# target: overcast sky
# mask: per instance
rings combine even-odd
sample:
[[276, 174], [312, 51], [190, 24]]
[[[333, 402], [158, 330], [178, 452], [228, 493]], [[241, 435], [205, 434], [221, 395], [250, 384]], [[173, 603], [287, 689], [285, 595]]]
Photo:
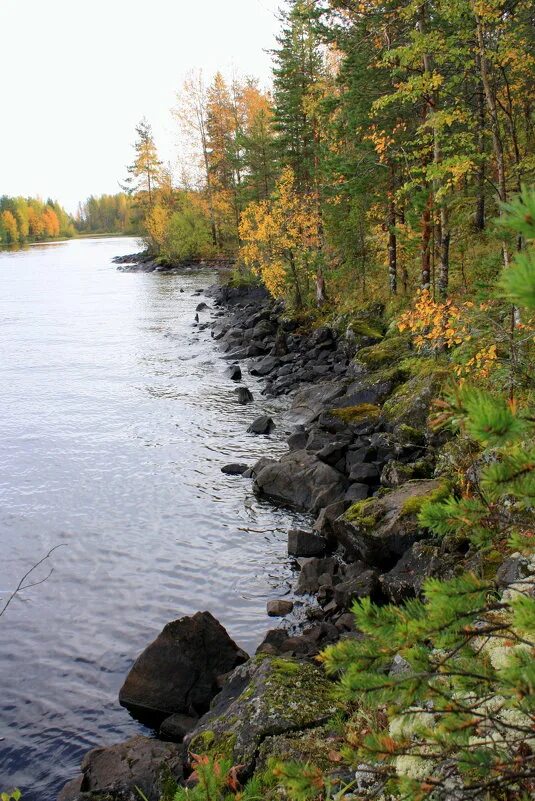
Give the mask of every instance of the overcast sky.
[[166, 161], [176, 158], [176, 133], [170, 113], [177, 91], [190, 68], [202, 68], [208, 79], [218, 67], [229, 74], [234, 67], [240, 74], [255, 75], [267, 86], [270, 78], [270, 59], [265, 50], [272, 47], [278, 27], [276, 12], [282, 0], [92, 0], [88, 3], [71, 0], [0, 0], [0, 73], [2, 77], [0, 139], [0, 194], [52, 196], [74, 212], [78, 201], [91, 194], [120, 191], [117, 182], [126, 176], [125, 165], [131, 161], [135, 125], [144, 115], [152, 124], [161, 157]]

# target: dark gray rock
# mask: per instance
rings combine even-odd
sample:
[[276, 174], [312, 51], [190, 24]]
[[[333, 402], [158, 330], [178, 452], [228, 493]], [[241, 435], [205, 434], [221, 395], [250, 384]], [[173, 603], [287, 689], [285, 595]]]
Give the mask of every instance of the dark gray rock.
[[289, 450], [300, 450], [304, 449], [309, 436], [307, 431], [301, 430], [302, 431], [297, 431], [290, 435], [287, 441], [288, 446]]
[[232, 365], [226, 369], [226, 373], [229, 378], [234, 381], [238, 381], [241, 380], [242, 374], [241, 369], [239, 365]]
[[306, 451], [292, 451], [283, 456], [278, 462], [269, 464], [257, 474], [254, 489], [258, 494], [303, 510], [317, 511], [343, 497], [346, 487], [345, 479], [339, 472]]
[[377, 600], [379, 585], [379, 575], [377, 571], [371, 568], [365, 569], [365, 565], [362, 565], [363, 570], [356, 575], [345, 580], [335, 586], [334, 591], [334, 600], [338, 607], [346, 609], [350, 607], [355, 599], [369, 597], [373, 600]]
[[368, 497], [370, 490], [369, 486], [367, 484], [359, 483], [355, 483], [350, 485], [345, 494], [344, 500], [351, 503], [366, 499]]
[[314, 558], [308, 559], [302, 567], [298, 580], [296, 591], [298, 595], [317, 593], [321, 586], [333, 586], [340, 569], [340, 563], [331, 556], [326, 558]]
[[199, 612], [191, 617], [185, 617], [167, 624], [159, 635], [143, 652], [134, 663], [119, 693], [120, 703], [141, 717], [148, 719], [168, 716], [174, 713], [199, 714], [206, 710], [216, 691], [216, 677], [229, 671], [248, 659], [247, 654], [239, 648], [216, 619], [208, 612]]
[[268, 416], [261, 416], [256, 418], [247, 429], [248, 433], [252, 433], [262, 435], [266, 435], [270, 433], [275, 426], [274, 422], [272, 418]]
[[314, 557], [323, 556], [326, 549], [327, 543], [324, 537], [314, 532], [294, 529], [288, 532], [288, 554], [293, 556], [302, 557]]
[[420, 594], [424, 581], [429, 577], [445, 578], [453, 576], [454, 563], [450, 555], [441, 554], [437, 547], [424, 542], [415, 542], [401, 558], [391, 571], [381, 576], [380, 581], [384, 594], [391, 602], [399, 604], [408, 599]]
[[58, 801], [75, 801], [85, 799], [106, 799], [106, 801], [139, 801], [139, 789], [149, 801], [159, 801], [170, 779], [181, 780], [183, 776], [183, 751], [177, 745], [142, 736], [137, 736], [127, 741], [110, 747], [93, 749], [84, 757], [81, 768], [82, 777], [69, 783], [60, 794]]
[[280, 366], [280, 361], [278, 358], [271, 356], [267, 356], [260, 361], [260, 362], [250, 369], [250, 373], [255, 376], [263, 376], [267, 375]]
[[196, 307], [196, 312], [202, 311], [208, 309], [208, 305], [204, 302], [200, 302]]
[[245, 405], [253, 401], [253, 396], [251, 392], [247, 387], [242, 386], [238, 387], [234, 390], [237, 394], [238, 403]]
[[247, 464], [240, 463], [233, 463], [225, 465], [221, 468], [221, 472], [228, 475], [242, 475], [249, 469]]
[[378, 483], [380, 478], [380, 470], [376, 464], [356, 463], [351, 468], [349, 474], [349, 478], [351, 482], [370, 484]]

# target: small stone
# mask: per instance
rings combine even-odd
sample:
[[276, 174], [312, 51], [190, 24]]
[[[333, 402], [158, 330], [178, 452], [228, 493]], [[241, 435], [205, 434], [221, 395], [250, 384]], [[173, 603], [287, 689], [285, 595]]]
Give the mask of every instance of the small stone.
[[281, 617], [286, 615], [290, 613], [293, 609], [294, 604], [290, 601], [284, 600], [272, 600], [267, 602], [267, 612], [268, 616], [275, 617]]
[[196, 307], [196, 312], [202, 311], [208, 308], [208, 305], [204, 302], [200, 302]]
[[240, 463], [233, 463], [225, 465], [221, 468], [221, 472], [228, 475], [243, 475], [248, 469], [248, 465]]
[[231, 365], [226, 371], [227, 376], [233, 381], [237, 381], [241, 380], [242, 375], [241, 368], [237, 365]]
[[237, 396], [238, 403], [245, 405], [253, 401], [253, 396], [250, 390], [246, 387], [240, 386], [242, 387], [238, 387], [234, 390], [237, 394], [238, 398]]

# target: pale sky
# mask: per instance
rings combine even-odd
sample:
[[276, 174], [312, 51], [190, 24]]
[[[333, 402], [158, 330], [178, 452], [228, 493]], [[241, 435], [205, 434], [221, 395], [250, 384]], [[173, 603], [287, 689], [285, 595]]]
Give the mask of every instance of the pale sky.
[[0, 0], [0, 73], [2, 77], [0, 139], [0, 194], [49, 197], [59, 200], [71, 213], [87, 195], [119, 192], [118, 181], [127, 176], [125, 167], [132, 159], [135, 126], [144, 115], [151, 122], [162, 160], [176, 160], [176, 128], [170, 113], [177, 91], [190, 68], [201, 68], [207, 81], [218, 68], [230, 75], [233, 69], [244, 75], [255, 75], [267, 87], [270, 79], [270, 56], [264, 51], [273, 47], [278, 25], [276, 13], [283, 0], [53, 0]]

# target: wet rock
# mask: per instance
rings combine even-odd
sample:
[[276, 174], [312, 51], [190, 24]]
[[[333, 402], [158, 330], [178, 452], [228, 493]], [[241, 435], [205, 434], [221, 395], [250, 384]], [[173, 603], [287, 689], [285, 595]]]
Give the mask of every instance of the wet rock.
[[276, 599], [278, 600], [271, 600], [267, 602], [267, 612], [268, 616], [275, 617], [282, 617], [290, 613], [293, 609], [294, 605], [292, 601]]
[[303, 450], [292, 451], [282, 457], [278, 462], [269, 464], [257, 474], [254, 489], [260, 495], [269, 497], [276, 501], [301, 509], [315, 511], [334, 502], [344, 495], [346, 487], [344, 476], [309, 452]]
[[414, 542], [425, 537], [426, 533], [418, 524], [417, 515], [425, 498], [434, 497], [443, 490], [443, 483], [438, 480], [421, 480], [408, 482], [400, 487], [390, 491], [379, 497], [374, 497], [353, 504], [333, 525], [335, 536], [353, 558], [361, 558], [370, 565], [391, 567], [411, 546]]
[[241, 463], [231, 463], [226, 465], [221, 468], [221, 472], [228, 475], [242, 475], [249, 469], [248, 465]]
[[238, 403], [245, 405], [253, 401], [253, 396], [251, 392], [247, 387], [242, 386], [238, 387], [234, 390], [236, 392], [237, 396]]
[[322, 669], [308, 662], [303, 662], [260, 654], [245, 665], [237, 669], [233, 675], [235, 681], [246, 681], [246, 687], [237, 695], [228, 695], [224, 704], [215, 707], [202, 718], [198, 726], [186, 739], [187, 748], [195, 754], [212, 754], [227, 758], [235, 765], [240, 765], [243, 776], [248, 777], [253, 771], [259, 746], [269, 736], [274, 736], [324, 724], [335, 712], [337, 708], [331, 697], [331, 685]]
[[261, 416], [256, 418], [247, 429], [248, 433], [252, 433], [261, 435], [265, 435], [270, 434], [275, 426], [274, 422], [272, 418], [268, 416]]
[[295, 529], [288, 532], [288, 554], [292, 556], [309, 557], [314, 557], [323, 556], [325, 552], [327, 544], [326, 539], [322, 536], [314, 532]]
[[160, 738], [167, 741], [176, 742], [182, 742], [187, 733], [193, 729], [198, 724], [198, 718], [176, 713], [166, 718], [162, 723], [160, 727], [159, 734]]
[[199, 312], [208, 309], [208, 305], [204, 302], [200, 302], [196, 307], [196, 312]]
[[84, 757], [81, 768], [82, 778], [69, 783], [60, 794], [58, 801], [82, 801], [82, 799], [105, 799], [105, 801], [139, 801], [139, 789], [149, 801], [159, 801], [171, 779], [177, 782], [182, 778], [183, 760], [182, 749], [173, 744], [142, 736], [137, 736], [127, 741], [110, 747], [93, 749]]
[[226, 374], [232, 381], [237, 381], [241, 380], [242, 374], [241, 369], [239, 365], [232, 365], [226, 369]]
[[206, 710], [216, 691], [216, 677], [233, 669], [248, 659], [246, 653], [239, 648], [216, 619], [208, 612], [199, 612], [191, 617], [185, 617], [167, 624], [155, 640], [146, 648], [133, 665], [119, 693], [120, 703], [144, 719], [162, 718], [175, 713], [198, 714]]

